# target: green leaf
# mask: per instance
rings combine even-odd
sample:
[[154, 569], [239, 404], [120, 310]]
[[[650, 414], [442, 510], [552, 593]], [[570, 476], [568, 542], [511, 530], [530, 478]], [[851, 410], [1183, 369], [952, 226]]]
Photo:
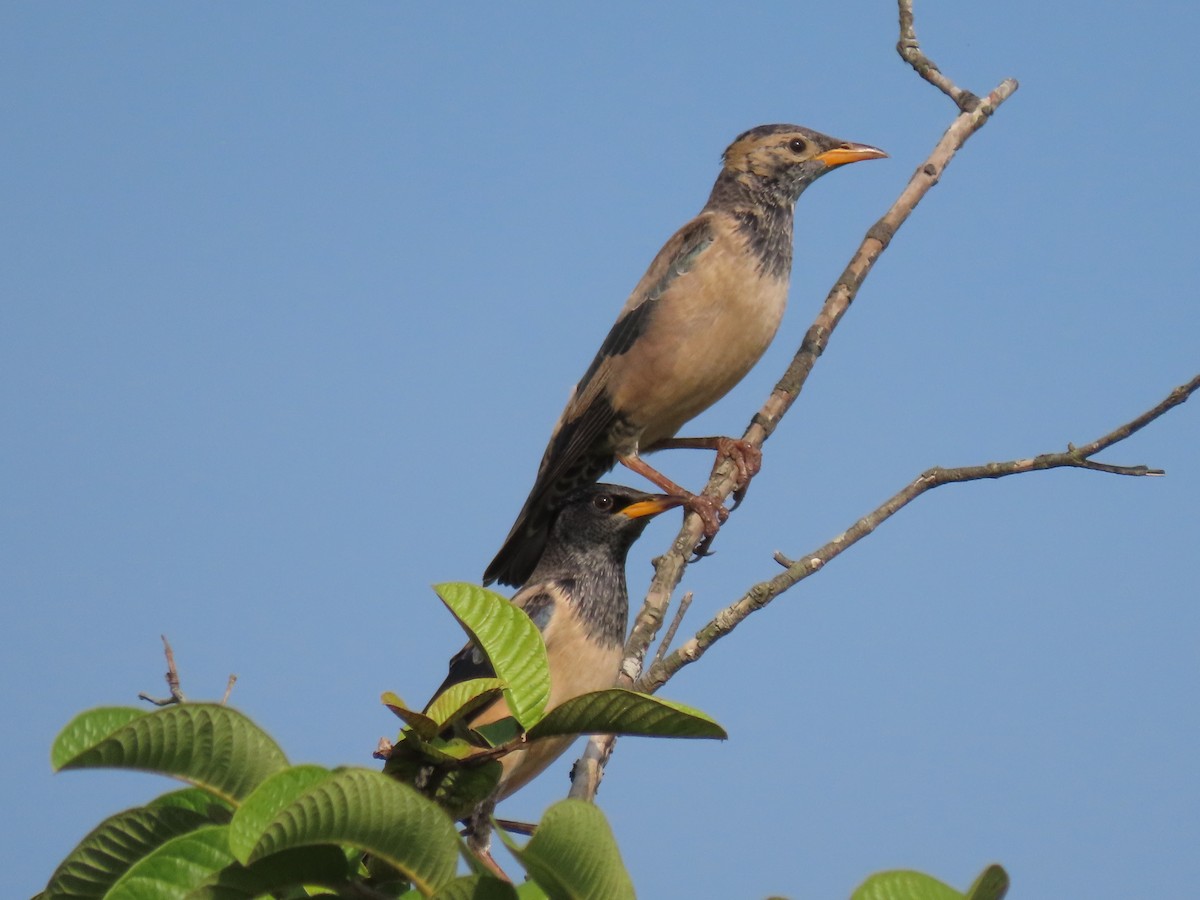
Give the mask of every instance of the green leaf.
[[1006, 895], [1010, 885], [1009, 877], [1004, 869], [996, 864], [991, 864], [980, 874], [967, 893], [967, 900], [1001, 900]]
[[45, 897], [101, 898], [132, 865], [168, 841], [214, 823], [212, 819], [200, 811], [167, 803], [127, 810], [109, 817], [87, 835], [68, 855], [53, 874], [45, 890]]
[[243, 864], [247, 864], [263, 833], [280, 812], [308, 790], [333, 775], [330, 770], [314, 765], [301, 765], [291, 767], [275, 773], [256, 788], [241, 804], [230, 823], [229, 846], [232, 853]]
[[227, 824], [233, 814], [231, 805], [200, 788], [184, 788], [158, 796], [148, 803], [146, 807], [176, 807], [191, 810], [205, 815], [218, 824]]
[[710, 738], [725, 739], [727, 734], [722, 727], [704, 713], [681, 704], [637, 692], [614, 688], [583, 695], [570, 699], [551, 710], [538, 724], [529, 729], [528, 736], [530, 740], [555, 735], [571, 735], [583, 733], [603, 733], [684, 738]]
[[283, 850], [315, 844], [349, 844], [402, 872], [424, 894], [431, 893], [454, 877], [458, 850], [458, 838], [453, 822], [437, 805], [414, 790], [381, 773], [362, 769], [339, 769], [298, 795], [268, 822], [248, 858], [253, 862]]
[[532, 881], [526, 881], [518, 887], [516, 892], [519, 900], [549, 900], [548, 896], [536, 882]]
[[211, 882], [200, 887], [188, 894], [188, 900], [247, 900], [299, 886], [321, 886], [335, 888], [346, 884], [350, 874], [350, 865], [344, 853], [337, 846], [316, 846], [295, 848], [266, 857], [247, 867], [236, 863], [222, 869]]
[[428, 716], [423, 713], [408, 708], [397, 694], [389, 691], [381, 694], [381, 700], [385, 706], [408, 725], [422, 739], [429, 740], [436, 736], [439, 730], [436, 723]]
[[434, 894], [432, 900], [517, 900], [517, 892], [512, 885], [489, 875], [472, 875], [454, 879]]
[[233, 709], [215, 704], [187, 703], [132, 717], [114, 715], [115, 709], [94, 710], [77, 716], [56, 739], [51, 755], [57, 769], [124, 768], [158, 772], [188, 781], [235, 804], [271, 774], [287, 765], [286, 757], [276, 743], [248, 718]]
[[448, 583], [434, 586], [436, 592], [491, 663], [496, 677], [505, 682], [504, 696], [514, 717], [527, 729], [541, 718], [548, 700], [550, 685], [545, 646], [538, 628], [523, 611], [498, 594], [474, 585], [463, 583]]
[[475, 736], [488, 746], [494, 748], [511, 742], [519, 738], [523, 732], [522, 728], [513, 717], [506, 717], [471, 730]]
[[60, 770], [71, 760], [129, 722], [147, 715], [145, 710], [126, 707], [106, 707], [87, 711], [76, 716], [60, 733], [52, 746], [51, 755], [52, 768], [56, 771]]
[[227, 844], [227, 825], [211, 825], [180, 836], [168, 841], [140, 860], [125, 873], [105, 896], [105, 900], [143, 900], [150, 897], [160, 900], [180, 900], [234, 861]]
[[546, 812], [529, 842], [515, 854], [531, 876], [552, 900], [618, 900], [635, 898], [634, 888], [622, 861], [610, 828], [602, 812], [595, 806], [580, 800], [567, 799], [554, 804]]
[[852, 895], [851, 900], [963, 900], [964, 895], [945, 884], [923, 873], [909, 870], [893, 870], [874, 874], [861, 884]]
[[497, 678], [478, 678], [457, 683], [452, 685], [433, 699], [426, 710], [426, 715], [438, 725], [438, 732], [448, 725], [466, 716], [493, 700], [505, 688], [505, 683]]
[[494, 791], [502, 773], [502, 765], [493, 759], [482, 766], [458, 769], [442, 773], [436, 781], [431, 779], [432, 797], [445, 810], [452, 819], [460, 819], [471, 813], [476, 806]]

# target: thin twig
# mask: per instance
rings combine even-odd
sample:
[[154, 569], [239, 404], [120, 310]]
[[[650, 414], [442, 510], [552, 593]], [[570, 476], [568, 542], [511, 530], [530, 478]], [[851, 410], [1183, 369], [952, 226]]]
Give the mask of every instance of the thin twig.
[[668, 650], [693, 599], [693, 591], [687, 591], [683, 595], [670, 625], [660, 643], [654, 658], [654, 663], [661, 662]]
[[1094, 462], [1087, 457], [1124, 439], [1188, 399], [1200, 386], [1200, 374], [1189, 382], [1176, 388], [1161, 402], [1151, 409], [1093, 441], [1080, 447], [1069, 445], [1067, 451], [1008, 461], [953, 468], [934, 467], [927, 470], [869, 514], [861, 518], [843, 533], [816, 550], [794, 561], [776, 553], [775, 559], [786, 567], [786, 571], [749, 589], [742, 597], [721, 611], [692, 638], [663, 660], [655, 662], [635, 686], [640, 690], [654, 692], [683, 667], [697, 660], [718, 640], [728, 634], [750, 614], [764, 607], [782, 593], [822, 568], [831, 560], [874, 531], [891, 516], [926, 492], [941, 485], [996, 478], [1056, 468], [1071, 467], [1129, 476], [1162, 476], [1164, 471], [1143, 466], [1118, 466]]
[[169, 697], [161, 699], [154, 698], [145, 693], [139, 693], [138, 697], [157, 706], [164, 706], [183, 703], [187, 701], [180, 687], [180, 681], [171, 645], [165, 635], [160, 635], [164, 647], [164, 651], [168, 667], [165, 677], [170, 693]]
[[913, 18], [912, 0], [899, 0], [899, 26], [900, 36], [897, 46], [898, 53], [920, 76], [948, 96], [963, 112], [972, 112], [980, 102], [979, 98], [969, 91], [960, 88], [942, 73], [938, 67], [921, 49], [916, 37]]
[[230, 674], [227, 681], [227, 685], [221, 701], [221, 705], [225, 705], [238, 678], [237, 674]]

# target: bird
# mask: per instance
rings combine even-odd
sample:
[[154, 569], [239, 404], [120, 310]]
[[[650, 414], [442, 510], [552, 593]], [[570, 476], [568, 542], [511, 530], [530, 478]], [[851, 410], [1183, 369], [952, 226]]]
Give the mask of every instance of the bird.
[[[615, 686], [619, 674], [629, 610], [625, 565], [629, 550], [654, 516], [685, 503], [685, 497], [650, 493], [614, 484], [599, 483], [581, 486], [559, 501], [552, 512], [544, 551], [526, 583], [512, 597], [510, 602], [524, 611], [538, 628], [545, 643], [550, 685], [546, 712], [572, 698]], [[496, 803], [514, 793], [547, 768], [575, 739], [571, 736], [553, 736], [525, 742], [499, 758], [499, 780], [484, 799], [448, 810], [466, 823], [472, 849], [488, 867], [494, 866], [487, 849], [490, 838], [490, 814]], [[448, 674], [425, 709], [448, 688], [471, 679], [496, 677], [488, 658], [470, 641], [450, 661]], [[387, 749], [384, 771], [396, 777], [429, 785], [430, 772], [399, 743]], [[470, 731], [512, 715], [502, 696], [455, 723], [442, 737], [467, 736]], [[483, 759], [490, 751], [480, 748]]]
[[849, 163], [888, 156], [877, 147], [838, 139], [794, 124], [760, 125], [739, 135], [724, 152], [722, 167], [703, 210], [666, 242], [632, 292], [554, 426], [531, 491], [502, 546], [485, 571], [482, 583], [523, 584], [533, 571], [546, 546], [552, 512], [564, 496], [597, 480], [619, 462], [670, 494], [686, 496], [686, 507], [701, 514], [709, 541], [727, 512], [711, 498], [691, 494], [643, 461], [640, 454], [670, 447], [712, 448], [736, 461], [741, 491], [759, 467], [760, 453], [746, 442], [722, 437], [676, 438], [679, 428], [725, 395], [758, 361], [775, 335], [784, 312], [792, 263], [794, 206], [802, 191], [827, 172]]

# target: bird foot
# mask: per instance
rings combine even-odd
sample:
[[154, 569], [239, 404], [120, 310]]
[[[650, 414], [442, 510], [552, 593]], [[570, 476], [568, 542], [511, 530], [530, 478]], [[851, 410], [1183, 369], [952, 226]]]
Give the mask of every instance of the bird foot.
[[696, 513], [701, 518], [703, 525], [703, 537], [693, 550], [692, 563], [711, 554], [710, 547], [719, 529], [728, 517], [729, 511], [723, 504], [712, 498], [704, 495], [689, 494], [684, 506], [688, 511]]
[[720, 437], [716, 439], [716, 447], [719, 457], [729, 458], [734, 464], [737, 470], [736, 486], [732, 495], [733, 499], [732, 509], [736, 509], [744, 498], [752, 478], [762, 469], [762, 453], [760, 448], [743, 439]]

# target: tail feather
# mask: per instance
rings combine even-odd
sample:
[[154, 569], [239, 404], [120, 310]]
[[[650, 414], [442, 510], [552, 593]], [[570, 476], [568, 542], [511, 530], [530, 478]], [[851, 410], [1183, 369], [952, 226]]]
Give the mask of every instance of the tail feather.
[[563, 499], [582, 487], [595, 483], [616, 464], [612, 454], [585, 458], [552, 481], [546, 482], [539, 478], [500, 549], [484, 572], [483, 585], [495, 582], [515, 587], [525, 584], [536, 567], [546, 546], [555, 514]]

